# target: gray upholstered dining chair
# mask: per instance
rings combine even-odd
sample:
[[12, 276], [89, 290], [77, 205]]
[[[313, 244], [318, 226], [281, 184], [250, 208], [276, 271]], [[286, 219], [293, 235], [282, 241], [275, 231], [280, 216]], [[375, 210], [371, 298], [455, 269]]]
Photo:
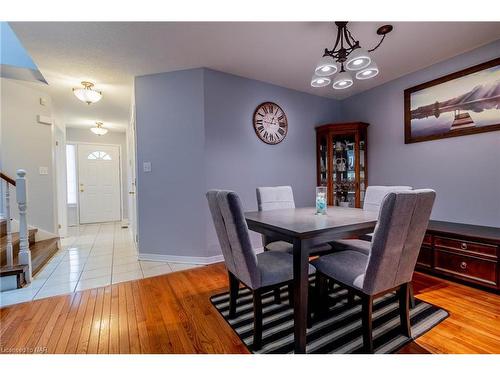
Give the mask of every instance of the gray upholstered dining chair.
[[[256, 191], [258, 207], [258, 211], [264, 211], [280, 209], [295, 208], [295, 204], [292, 187], [290, 186], [274, 186], [272, 187], [258, 187]], [[262, 235], [262, 239], [264, 250], [277, 251], [282, 251], [292, 253], [293, 251], [293, 245], [287, 242], [275, 239], [268, 236]], [[331, 251], [332, 247], [327, 244], [318, 246], [311, 250], [312, 255]]]
[[[410, 186], [378, 186], [374, 185], [372, 186], [368, 186], [366, 190], [365, 197], [363, 203], [363, 210], [368, 211], [374, 212], [378, 213], [379, 212], [382, 201], [387, 194], [391, 192], [404, 191], [410, 190], [414, 189]], [[372, 240], [373, 233], [369, 233], [359, 237], [368, 241]]]
[[[291, 186], [275, 186], [273, 187], [258, 187], [256, 191], [258, 207], [258, 211], [264, 211], [282, 209], [295, 208], [295, 203], [293, 193]], [[287, 242], [274, 239], [268, 236], [262, 235], [262, 241], [264, 249], [265, 250], [292, 252], [293, 249], [293, 245]]]
[[[254, 317], [254, 329], [253, 350], [259, 350], [262, 344], [262, 294], [267, 291], [288, 284], [290, 288], [293, 277], [293, 256], [287, 252], [272, 251], [264, 252], [256, 255], [252, 247], [249, 234], [240, 199], [235, 192], [220, 190], [210, 190], [206, 195], [226, 266], [228, 270], [230, 293], [230, 301], [229, 318], [234, 318], [236, 313], [236, 307], [240, 282], [249, 288], [253, 295]], [[310, 273], [314, 272], [314, 268], [310, 266]]]
[[[412, 186], [380, 186], [374, 185], [367, 187], [365, 198], [363, 204], [363, 210], [373, 212], [379, 212], [383, 200], [386, 195], [391, 192], [404, 191], [412, 190]], [[347, 249], [361, 252], [366, 255], [369, 255], [373, 233], [368, 233], [360, 236], [356, 239], [341, 239], [330, 242], [330, 246], [332, 247], [332, 252], [342, 251]], [[414, 288], [410, 287], [410, 299], [412, 307], [414, 306], [413, 289]], [[347, 293], [348, 300], [352, 303], [354, 297], [352, 293]], [[330, 288], [333, 288], [333, 280], [330, 283]]]
[[409, 316], [409, 288], [419, 252], [427, 227], [435, 197], [435, 191], [428, 189], [392, 192], [384, 197], [380, 210], [378, 220], [370, 246], [365, 253], [356, 248], [347, 247], [342, 251], [320, 257], [312, 262], [316, 269], [317, 300], [316, 311], [321, 317], [324, 307], [326, 285], [327, 279], [332, 279], [352, 292], [361, 297], [362, 307], [363, 342], [365, 351], [373, 353], [372, 322], [373, 299], [396, 289], [399, 294], [399, 311], [402, 333], [411, 338], [411, 330]]

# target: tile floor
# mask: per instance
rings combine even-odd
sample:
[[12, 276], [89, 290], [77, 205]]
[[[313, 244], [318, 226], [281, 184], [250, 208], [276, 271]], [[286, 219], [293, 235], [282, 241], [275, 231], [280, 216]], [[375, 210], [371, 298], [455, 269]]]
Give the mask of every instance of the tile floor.
[[121, 229], [121, 222], [86, 225], [69, 228], [68, 237], [61, 240], [60, 249], [36, 276], [30, 285], [21, 289], [3, 292], [0, 293], [0, 307], [86, 289], [101, 287], [116, 283], [149, 277], [197, 267], [197, 265], [190, 264], [144, 261], [138, 261], [137, 252], [129, 229]]

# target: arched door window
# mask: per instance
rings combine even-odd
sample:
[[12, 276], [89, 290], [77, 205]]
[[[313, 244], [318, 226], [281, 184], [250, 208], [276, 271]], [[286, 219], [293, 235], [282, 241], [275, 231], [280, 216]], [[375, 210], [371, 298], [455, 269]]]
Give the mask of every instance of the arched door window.
[[88, 161], [89, 160], [112, 160], [111, 156], [107, 153], [103, 151], [95, 151], [91, 153], [87, 156]]

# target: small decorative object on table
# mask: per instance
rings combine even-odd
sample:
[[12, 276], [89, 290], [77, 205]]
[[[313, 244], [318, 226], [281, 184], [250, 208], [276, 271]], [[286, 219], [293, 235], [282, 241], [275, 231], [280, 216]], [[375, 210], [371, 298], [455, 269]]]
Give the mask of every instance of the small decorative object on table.
[[316, 187], [316, 214], [322, 215], [326, 215], [327, 213], [327, 187], [325, 186], [320, 186]]

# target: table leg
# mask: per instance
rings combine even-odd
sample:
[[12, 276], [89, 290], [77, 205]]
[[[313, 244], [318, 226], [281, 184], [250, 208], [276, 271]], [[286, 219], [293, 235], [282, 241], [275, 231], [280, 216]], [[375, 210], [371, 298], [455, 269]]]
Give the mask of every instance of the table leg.
[[305, 353], [306, 349], [306, 336], [308, 309], [308, 249], [304, 241], [297, 240], [293, 242], [293, 260], [294, 282], [294, 331], [295, 353]]

